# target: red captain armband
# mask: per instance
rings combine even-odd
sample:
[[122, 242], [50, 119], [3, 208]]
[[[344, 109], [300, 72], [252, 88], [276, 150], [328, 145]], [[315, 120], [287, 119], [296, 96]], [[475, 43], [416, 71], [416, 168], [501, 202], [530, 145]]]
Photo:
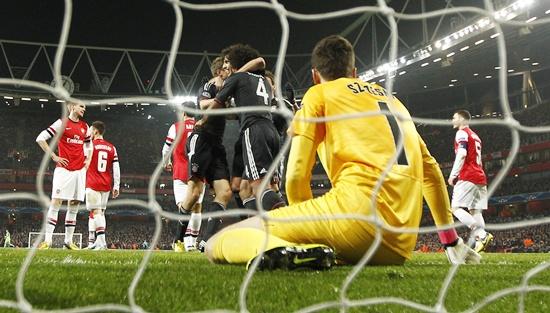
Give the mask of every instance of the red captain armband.
[[445, 246], [452, 246], [457, 243], [458, 237], [456, 230], [453, 228], [454, 229], [450, 229], [438, 231], [438, 235], [441, 243]]

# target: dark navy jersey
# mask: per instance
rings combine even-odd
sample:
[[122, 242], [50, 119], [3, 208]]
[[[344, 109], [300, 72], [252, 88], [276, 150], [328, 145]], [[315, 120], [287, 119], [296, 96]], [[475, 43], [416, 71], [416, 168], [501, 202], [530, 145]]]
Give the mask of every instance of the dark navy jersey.
[[[272, 113], [272, 117], [274, 125], [277, 130], [277, 131], [282, 138], [286, 138], [286, 132], [289, 126], [289, 122], [283, 115], [275, 113]], [[278, 109], [279, 104], [276, 98], [272, 98], [272, 112]], [[282, 101], [284, 101], [287, 108], [292, 111], [292, 107], [288, 101], [284, 100]]]
[[[209, 115], [207, 120], [205, 124], [201, 126], [201, 130], [221, 140], [223, 136], [225, 129], [226, 121], [225, 116], [221, 115]], [[200, 90], [198, 100], [206, 100], [215, 98], [217, 93], [217, 88], [215, 84], [208, 81]]]
[[[235, 101], [236, 107], [243, 107], [262, 106], [271, 107], [272, 91], [270, 85], [263, 76], [247, 72], [238, 72], [232, 74], [225, 80], [224, 85], [216, 96], [216, 100], [220, 103], [225, 104], [229, 97], [233, 97]], [[272, 120], [271, 113], [268, 111], [264, 112], [249, 112], [240, 114], [241, 130], [246, 129], [259, 120]]]

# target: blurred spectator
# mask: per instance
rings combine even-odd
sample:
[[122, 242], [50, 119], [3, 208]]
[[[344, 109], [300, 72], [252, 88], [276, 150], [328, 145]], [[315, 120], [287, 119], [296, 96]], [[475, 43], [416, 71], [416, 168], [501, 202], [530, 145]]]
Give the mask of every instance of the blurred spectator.
[[[488, 252], [538, 252], [546, 253], [550, 252], [550, 245], [546, 244], [550, 239], [550, 224], [543, 224], [541, 225], [531, 226], [498, 231], [492, 231], [495, 237], [492, 245], [488, 246]], [[419, 234], [417, 243], [416, 250], [420, 252], [435, 252], [442, 248], [436, 233], [430, 233], [428, 234]], [[496, 223], [500, 224], [527, 220], [531, 220], [550, 216], [550, 210], [546, 210], [545, 214], [539, 215], [532, 215], [516, 216], [504, 218], [500, 217], [492, 217], [486, 218], [486, 223]], [[464, 228], [459, 228], [459, 235], [466, 239], [468, 235]], [[422, 226], [434, 225], [426, 223], [423, 219]]]

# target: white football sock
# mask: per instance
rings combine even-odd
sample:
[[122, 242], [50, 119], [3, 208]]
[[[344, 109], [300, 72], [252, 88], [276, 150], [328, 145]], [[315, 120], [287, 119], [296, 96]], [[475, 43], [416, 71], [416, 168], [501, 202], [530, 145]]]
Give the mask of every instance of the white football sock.
[[458, 208], [453, 210], [453, 214], [460, 222], [464, 224], [471, 229], [474, 229], [477, 225], [476, 221], [472, 216], [472, 215], [463, 209], [462, 208]]
[[76, 219], [78, 212], [79, 204], [70, 204], [70, 200], [67, 206], [67, 211], [65, 219], [65, 243], [71, 243], [74, 241], [72, 240], [76, 225]]
[[53, 233], [55, 229], [57, 222], [59, 210], [59, 207], [57, 207], [52, 204], [51, 204], [48, 210], [47, 215], [47, 221], [45, 235], [45, 242], [46, 242], [51, 245], [52, 241]]
[[473, 210], [473, 212], [472, 216], [476, 222], [477, 226], [479, 226], [474, 229], [474, 236], [478, 237], [480, 239], [484, 239], [486, 235], [484, 218], [483, 218], [481, 210]]
[[202, 214], [200, 213], [191, 213], [190, 219], [185, 233], [186, 235], [190, 235], [196, 237], [198, 236], [202, 222]]
[[106, 247], [105, 231], [106, 227], [106, 223], [105, 216], [102, 214], [95, 214], [94, 216], [94, 220], [96, 228], [96, 246]]
[[188, 223], [184, 238], [184, 245], [187, 251], [189, 247], [195, 248], [196, 246], [196, 242], [200, 229], [202, 222], [202, 215], [199, 211], [199, 213], [191, 213], [190, 219]]
[[94, 244], [95, 240], [95, 224], [93, 216], [93, 213], [90, 213], [90, 216], [88, 222], [89, 235], [88, 246], [92, 246]]

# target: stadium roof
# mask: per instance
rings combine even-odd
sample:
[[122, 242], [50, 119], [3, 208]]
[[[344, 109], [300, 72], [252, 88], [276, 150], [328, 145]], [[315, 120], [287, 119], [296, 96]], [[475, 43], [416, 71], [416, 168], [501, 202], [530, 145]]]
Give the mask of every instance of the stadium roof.
[[[137, 0], [131, 2], [106, 0], [82, 0], [74, 2], [69, 44], [82, 47], [90, 54], [91, 72], [84, 85], [89, 83], [95, 71], [103, 75], [109, 76], [120, 57], [115, 52], [139, 53], [127, 49], [153, 50], [161, 54], [170, 48], [175, 20], [173, 10], [168, 2]], [[468, 12], [415, 21], [398, 19], [398, 56], [409, 56], [427, 47], [432, 46], [430, 57], [404, 66], [396, 72], [398, 91], [407, 93], [424, 88], [439, 88], [489, 76], [495, 78], [497, 65], [496, 40], [490, 37], [495, 31], [489, 28], [444, 51], [438, 51], [435, 46], [436, 41], [478, 21], [481, 16]], [[246, 9], [219, 11], [194, 11], [183, 8], [183, 33], [179, 51], [196, 52], [179, 58], [176, 66], [186, 91], [195, 90], [202, 80], [209, 76], [207, 62], [224, 47], [235, 42], [249, 43], [268, 56], [268, 66], [274, 66], [282, 32], [280, 22], [273, 11], [264, 9]], [[309, 86], [309, 54], [316, 41], [329, 34], [337, 33], [346, 36], [355, 46], [358, 67], [361, 72], [375, 70], [388, 62], [389, 32], [388, 20], [381, 14], [361, 13], [338, 18], [307, 21], [289, 19], [290, 33], [284, 80], [299, 90]], [[20, 75], [24, 74], [36, 53], [37, 46], [12, 42], [17, 41], [57, 44], [63, 16], [63, 1], [45, 2], [22, 0], [2, 1], [3, 12], [8, 12], [0, 22], [0, 38], [5, 55], [0, 58], [11, 61], [10, 65], [0, 63], [0, 77], [18, 76], [7, 68], [17, 63]], [[547, 52], [550, 44], [550, 23], [531, 27], [504, 26], [508, 44], [510, 68], [516, 72], [547, 67], [550, 62]], [[367, 5], [376, 5], [377, 1], [344, 0], [326, 1], [289, 0], [280, 2], [290, 11], [304, 14], [332, 12]], [[483, 7], [483, 1], [465, 0], [441, 1], [417, 1], [393, 0], [386, 3], [398, 13], [413, 14], [444, 9], [456, 9], [466, 6]], [[533, 0], [493, 1], [497, 10], [514, 4], [525, 9], [514, 20], [528, 20], [550, 16], [550, 5], [547, 1]], [[133, 66], [140, 75], [117, 75], [134, 85], [133, 80], [149, 81], [161, 58], [132, 56]], [[113, 82], [111, 90], [102, 90], [98, 93], [144, 93], [158, 91], [158, 88], [137, 88], [138, 90], [122, 90], [124, 85]], [[63, 66], [68, 70], [83, 64], [75, 65], [79, 50], [67, 51], [66, 62], [74, 62]], [[46, 46], [43, 52], [53, 59], [55, 48]], [[191, 3], [225, 3], [230, 1], [195, 1]], [[110, 51], [112, 55], [94, 55], [98, 51]], [[377, 77], [371, 81], [380, 81], [384, 77]], [[122, 49], [111, 51], [105, 47]], [[37, 63], [47, 58], [39, 57]], [[476, 45], [481, 39], [485, 42]]]

